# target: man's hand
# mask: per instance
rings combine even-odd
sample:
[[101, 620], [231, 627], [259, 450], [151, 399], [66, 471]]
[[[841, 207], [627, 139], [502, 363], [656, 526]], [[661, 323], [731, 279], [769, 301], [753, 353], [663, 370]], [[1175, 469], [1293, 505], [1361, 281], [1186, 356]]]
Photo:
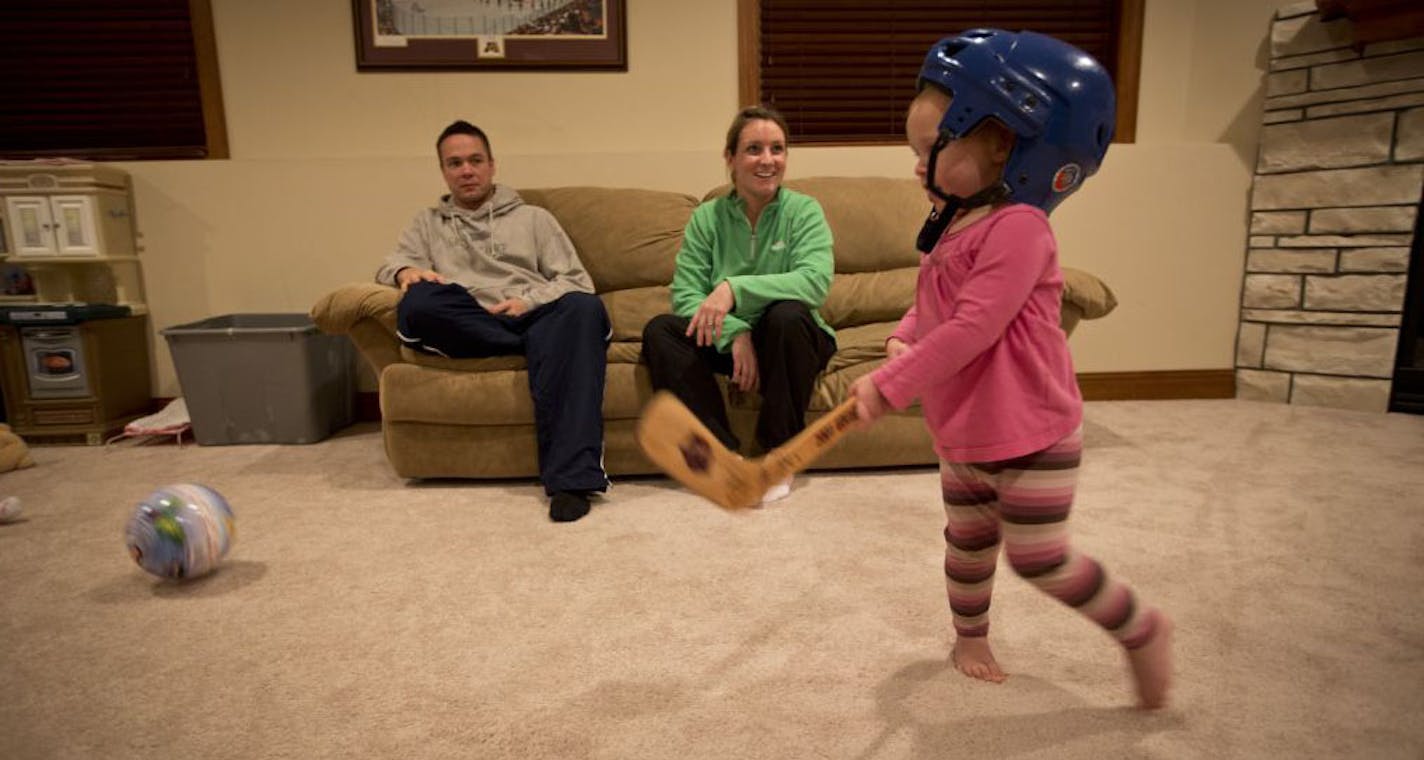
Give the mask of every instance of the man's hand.
[[488, 308], [487, 311], [492, 314], [500, 314], [512, 317], [517, 317], [522, 315], [529, 310], [529, 303], [523, 299], [518, 297], [513, 297], [500, 302]]
[[891, 406], [873, 382], [871, 375], [863, 375], [854, 382], [848, 392], [848, 397], [852, 397], [857, 399], [856, 407], [862, 428], [867, 428], [887, 412]]
[[725, 280], [714, 288], [692, 316], [685, 334], [689, 337], [695, 337], [696, 346], [712, 346], [722, 334], [725, 317], [734, 308], [735, 298], [729, 283]]
[[758, 362], [749, 332], [745, 332], [736, 336], [733, 340], [731, 348], [733, 363], [732, 382], [744, 392], [752, 392], [758, 389], [759, 383]]
[[399, 270], [396, 275], [396, 280], [402, 292], [406, 292], [411, 284], [421, 281], [428, 281], [440, 284], [447, 284], [448, 280], [433, 270], [422, 269], [415, 267], [406, 267]]
[[887, 341], [885, 346], [887, 355], [887, 361], [892, 360], [904, 353], [910, 350], [910, 345], [903, 341], [894, 337], [890, 337]]

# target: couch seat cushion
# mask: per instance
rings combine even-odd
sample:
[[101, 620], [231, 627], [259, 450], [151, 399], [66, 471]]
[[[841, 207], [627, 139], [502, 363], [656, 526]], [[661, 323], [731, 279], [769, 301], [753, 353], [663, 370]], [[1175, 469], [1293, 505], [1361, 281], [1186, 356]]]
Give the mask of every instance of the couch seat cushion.
[[830, 374], [850, 366], [866, 362], [883, 360], [886, 356], [884, 343], [898, 325], [898, 321], [886, 321], [839, 329], [836, 332], [837, 350], [828, 363], [825, 373]]
[[[382, 418], [389, 421], [481, 426], [532, 425], [534, 420], [533, 404], [528, 385], [528, 375], [525, 369], [472, 372], [401, 363], [387, 366], [379, 377]], [[652, 395], [646, 368], [635, 363], [619, 362], [608, 365], [602, 411], [604, 420], [634, 419], [639, 415], [643, 400]]]
[[[488, 372], [506, 370], [523, 370], [527, 368], [527, 362], [524, 356], [518, 355], [468, 359], [456, 359], [424, 354], [402, 346], [400, 350], [400, 357], [403, 362], [436, 369], [464, 372]], [[610, 344], [607, 350], [607, 363], [612, 364], [637, 364], [641, 358], [641, 341], [615, 341]]]

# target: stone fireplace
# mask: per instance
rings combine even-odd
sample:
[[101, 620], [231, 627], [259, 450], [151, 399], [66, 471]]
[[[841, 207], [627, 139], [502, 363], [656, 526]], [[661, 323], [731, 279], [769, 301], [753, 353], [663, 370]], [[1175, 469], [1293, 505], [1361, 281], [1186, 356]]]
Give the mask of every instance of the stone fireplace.
[[[1390, 408], [1402, 335], [1420, 336], [1417, 312], [1405, 323], [1405, 303], [1424, 181], [1424, 37], [1358, 44], [1350, 19], [1323, 20], [1314, 1], [1281, 8], [1272, 24], [1264, 117], [1253, 189], [1236, 356], [1237, 397], [1384, 412]], [[1415, 279], [1424, 278], [1416, 263]]]

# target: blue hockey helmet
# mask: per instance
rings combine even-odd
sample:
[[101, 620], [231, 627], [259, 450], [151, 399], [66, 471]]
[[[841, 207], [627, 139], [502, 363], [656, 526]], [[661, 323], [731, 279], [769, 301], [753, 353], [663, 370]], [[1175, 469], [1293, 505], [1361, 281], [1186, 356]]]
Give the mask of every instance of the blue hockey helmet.
[[1115, 90], [1105, 67], [1085, 52], [1055, 38], [1033, 32], [975, 29], [940, 40], [928, 51], [919, 75], [920, 88], [929, 82], [950, 92], [953, 99], [940, 124], [941, 142], [965, 135], [986, 118], [994, 117], [1018, 136], [1002, 173], [1002, 190], [1010, 199], [1039, 207], [1048, 213], [1097, 171], [1112, 140], [1115, 122]]

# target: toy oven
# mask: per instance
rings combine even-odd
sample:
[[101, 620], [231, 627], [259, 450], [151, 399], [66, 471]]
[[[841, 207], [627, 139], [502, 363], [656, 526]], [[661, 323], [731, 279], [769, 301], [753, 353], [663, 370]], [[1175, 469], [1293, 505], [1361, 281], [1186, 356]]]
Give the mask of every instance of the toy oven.
[[21, 344], [25, 359], [30, 397], [38, 399], [84, 397], [90, 395], [89, 379], [85, 370], [83, 343], [80, 329], [74, 326], [40, 327], [21, 327]]

